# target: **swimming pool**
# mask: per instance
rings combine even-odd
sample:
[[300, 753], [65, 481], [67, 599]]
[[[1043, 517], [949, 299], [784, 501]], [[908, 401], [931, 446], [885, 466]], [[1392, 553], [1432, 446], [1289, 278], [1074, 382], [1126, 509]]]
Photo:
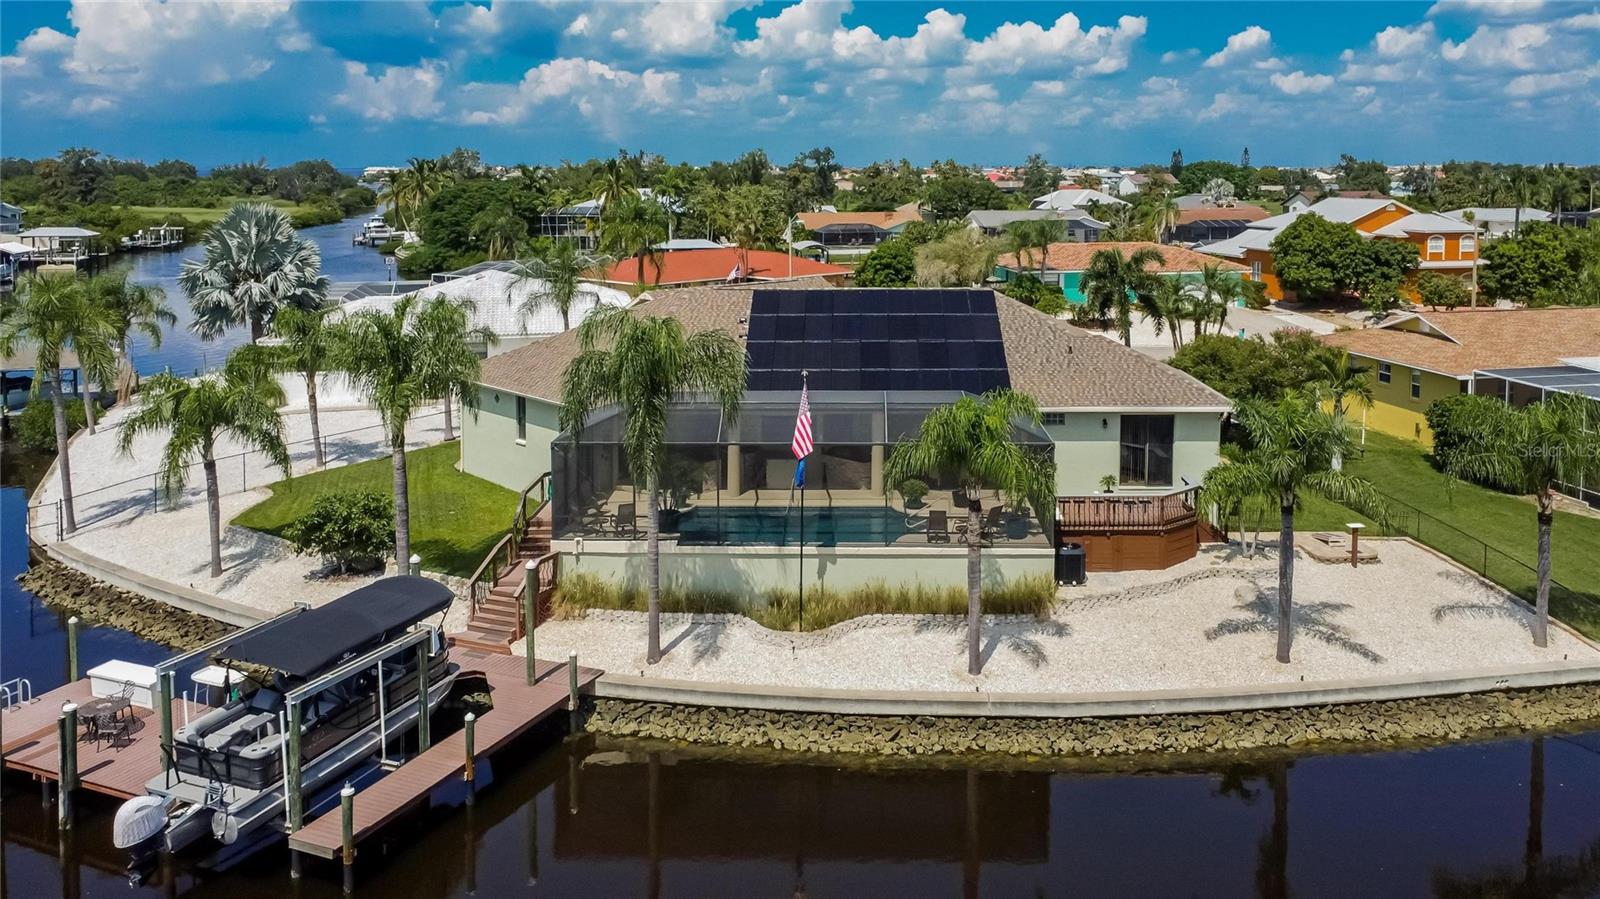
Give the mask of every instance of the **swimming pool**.
[[679, 518], [677, 531], [679, 545], [799, 545], [873, 544], [885, 545], [920, 530], [923, 526], [920, 520], [908, 521], [905, 512], [885, 507], [826, 507], [801, 509], [797, 506], [792, 508], [720, 507], [699, 507], [684, 511]]

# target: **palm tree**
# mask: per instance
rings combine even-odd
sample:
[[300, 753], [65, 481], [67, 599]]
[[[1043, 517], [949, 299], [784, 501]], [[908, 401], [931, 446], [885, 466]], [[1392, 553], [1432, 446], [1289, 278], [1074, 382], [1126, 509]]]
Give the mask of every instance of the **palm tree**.
[[1530, 205], [1537, 183], [1537, 171], [1523, 165], [1514, 165], [1506, 175], [1507, 186], [1515, 204], [1513, 236], [1520, 236], [1520, 220], [1523, 209]]
[[664, 209], [658, 204], [629, 191], [621, 195], [618, 201], [607, 205], [602, 213], [599, 240], [602, 251], [619, 259], [633, 257], [637, 263], [636, 283], [645, 284], [645, 266], [647, 257], [659, 267], [660, 251], [655, 247], [667, 237]]
[[499, 337], [490, 327], [471, 327], [470, 317], [477, 309], [470, 300], [455, 300], [442, 296], [436, 296], [424, 302], [418, 310], [416, 328], [425, 341], [424, 368], [425, 395], [440, 397], [444, 407], [444, 440], [454, 440], [452, 417], [454, 399], [459, 396], [465, 410], [476, 410], [478, 406], [477, 380], [480, 372], [480, 361], [474, 346], [480, 343], [490, 348], [498, 343]]
[[600, 201], [603, 215], [605, 208], [611, 206], [629, 194], [638, 195], [634, 188], [634, 179], [631, 167], [622, 158], [610, 158], [600, 163], [592, 184], [595, 199]]
[[721, 330], [686, 334], [679, 319], [634, 315], [619, 307], [604, 307], [591, 314], [577, 327], [581, 353], [567, 366], [563, 378], [560, 426], [580, 441], [585, 420], [594, 409], [617, 404], [626, 418], [623, 442], [633, 481], [646, 484], [647, 508], [648, 663], [660, 661], [659, 491], [665, 460], [665, 431], [671, 403], [690, 392], [714, 395], [726, 422], [736, 421], [745, 386], [746, 351], [736, 339]]
[[1446, 459], [1446, 471], [1454, 478], [1485, 483], [1525, 495], [1532, 494], [1535, 500], [1538, 535], [1536, 614], [1533, 632], [1535, 646], [1546, 647], [1548, 639], [1548, 612], [1551, 577], [1551, 545], [1556, 493], [1562, 483], [1581, 483], [1600, 474], [1600, 430], [1595, 427], [1593, 402], [1572, 394], [1556, 393], [1541, 402], [1519, 407], [1496, 405], [1463, 407], [1470, 417], [1463, 423], [1463, 433], [1470, 435], [1469, 442]]
[[584, 254], [579, 251], [575, 242], [568, 240], [556, 240], [538, 245], [534, 255], [517, 263], [514, 274], [518, 282], [528, 284], [531, 290], [521, 307], [523, 316], [534, 317], [544, 307], [554, 308], [561, 316], [563, 331], [571, 329], [570, 316], [573, 309], [584, 303], [596, 307], [600, 301], [600, 292], [582, 279], [612, 263], [611, 258]]
[[470, 235], [472, 239], [482, 242], [490, 259], [501, 259], [513, 256], [519, 246], [526, 242], [529, 233], [527, 223], [507, 206], [497, 205], [481, 209], [470, 222]]
[[414, 412], [423, 405], [441, 381], [441, 340], [422, 319], [416, 296], [405, 296], [390, 311], [368, 310], [351, 316], [340, 324], [334, 339], [334, 358], [337, 366], [377, 411], [391, 450], [394, 498], [397, 564], [405, 565], [410, 557], [408, 483], [405, 451], [407, 425]]
[[[1375, 396], [1371, 370], [1354, 364], [1347, 349], [1329, 347], [1312, 358], [1313, 386], [1330, 402], [1333, 415], [1341, 424], [1346, 421], [1347, 401], [1360, 408], [1367, 409], [1373, 405]], [[1342, 453], [1333, 455], [1332, 466], [1334, 470], [1342, 470]]]
[[11, 355], [26, 346], [35, 352], [35, 377], [31, 385], [32, 396], [38, 397], [42, 382], [49, 380], [57, 448], [57, 467], [63, 503], [63, 532], [69, 536], [77, 531], [71, 477], [66, 399], [62, 391], [63, 376], [62, 355], [71, 350], [78, 358], [80, 378], [103, 378], [115, 371], [114, 344], [117, 338], [117, 324], [106, 308], [91, 301], [81, 279], [72, 273], [51, 273], [24, 278], [14, 296], [0, 303], [0, 357]]
[[1163, 264], [1164, 258], [1158, 250], [1152, 247], [1143, 247], [1126, 256], [1118, 249], [1101, 250], [1094, 253], [1080, 279], [1080, 287], [1090, 306], [1098, 311], [1102, 319], [1114, 317], [1117, 330], [1125, 345], [1131, 347], [1132, 315], [1139, 295], [1150, 292], [1155, 274], [1148, 270], [1148, 266]]
[[244, 323], [249, 324], [252, 344], [258, 341], [278, 309], [290, 305], [313, 309], [324, 304], [329, 280], [320, 271], [320, 253], [315, 243], [298, 236], [287, 213], [268, 204], [248, 203], [234, 206], [205, 234], [203, 258], [184, 262], [177, 282], [190, 298], [195, 317], [193, 330], [205, 339], [214, 339], [227, 327]]
[[333, 326], [329, 319], [332, 307], [309, 310], [291, 306], [279, 310], [272, 323], [272, 332], [281, 342], [271, 348], [273, 359], [281, 371], [299, 373], [303, 378], [306, 386], [309, 421], [311, 426], [315, 464], [319, 469], [325, 465], [324, 449], [320, 435], [317, 389], [318, 376], [332, 369], [334, 347]]
[[[1235, 459], [1212, 470], [1205, 479], [1208, 484], [1214, 476], [1223, 478], [1240, 493], [1268, 496], [1276, 500], [1280, 510], [1277, 661], [1288, 664], [1293, 636], [1294, 515], [1302, 488], [1372, 514], [1381, 512], [1381, 501], [1375, 488], [1364, 480], [1346, 474], [1333, 467], [1333, 458], [1354, 448], [1346, 425], [1321, 407], [1316, 396], [1296, 392], [1270, 403], [1253, 397], [1238, 404], [1237, 419], [1247, 440]], [[1224, 472], [1237, 465], [1241, 470]]]
[[1156, 336], [1160, 336], [1164, 326], [1168, 332], [1175, 352], [1183, 347], [1182, 325], [1186, 317], [1191, 315], [1195, 304], [1189, 295], [1188, 284], [1176, 277], [1157, 277], [1149, 290], [1138, 295], [1139, 310], [1144, 318], [1153, 322]]
[[[117, 348], [124, 365], [132, 372], [133, 368], [129, 343], [130, 336], [135, 332], [142, 333], [148, 340], [152, 349], [160, 349], [164, 334], [163, 329], [176, 325], [176, 317], [167, 304], [165, 291], [159, 286], [141, 284], [131, 280], [127, 271], [104, 272], [92, 278], [88, 287], [93, 300], [111, 313], [118, 333]], [[126, 390], [120, 390], [119, 399], [127, 399]]]
[[1222, 270], [1221, 265], [1207, 264], [1202, 267], [1199, 284], [1200, 290], [1190, 310], [1194, 326], [1193, 333], [1195, 337], [1204, 336], [1207, 326], [1213, 326], [1219, 335], [1228, 322], [1228, 309], [1243, 296], [1244, 282], [1238, 274]]
[[1039, 426], [1041, 416], [1037, 404], [1029, 395], [1001, 388], [978, 397], [964, 396], [952, 404], [933, 409], [923, 421], [915, 437], [896, 445], [885, 464], [885, 484], [899, 484], [914, 477], [928, 479], [954, 476], [967, 496], [968, 670], [970, 675], [980, 675], [982, 505], [980, 491], [987, 488], [1002, 491], [1012, 502], [1025, 501], [1043, 521], [1048, 518], [1048, 497], [1053, 493], [1054, 471], [1051, 459], [1031, 452], [1012, 438], [1019, 422]]
[[1548, 189], [1551, 203], [1558, 221], [1562, 212], [1572, 207], [1580, 197], [1580, 185], [1577, 177], [1569, 167], [1562, 165], [1548, 170], [1549, 182]]
[[1010, 242], [1010, 249], [1017, 254], [1019, 264], [1023, 263], [1025, 254], [1031, 265], [1034, 250], [1038, 250], [1039, 279], [1043, 282], [1046, 270], [1049, 247], [1065, 239], [1065, 223], [1057, 219], [1039, 219], [1014, 222], [1005, 228]]
[[222, 372], [188, 381], [165, 371], [147, 380], [140, 393], [138, 407], [124, 422], [119, 441], [121, 451], [128, 454], [136, 437], [146, 433], [167, 433], [161, 469], [162, 486], [170, 493], [185, 486], [189, 467], [198, 456], [205, 474], [210, 544], [210, 577], [222, 575], [220, 505], [215, 451], [218, 440], [228, 436], [262, 454], [288, 477], [291, 465], [278, 409], [284, 402], [283, 390], [274, 376], [273, 364], [260, 347], [242, 347], [231, 354]]
[[1158, 242], [1165, 242], [1170, 231], [1175, 228], [1180, 217], [1180, 209], [1170, 190], [1164, 190], [1158, 195], [1152, 197], [1145, 209], [1145, 215], [1148, 223], [1154, 230]]

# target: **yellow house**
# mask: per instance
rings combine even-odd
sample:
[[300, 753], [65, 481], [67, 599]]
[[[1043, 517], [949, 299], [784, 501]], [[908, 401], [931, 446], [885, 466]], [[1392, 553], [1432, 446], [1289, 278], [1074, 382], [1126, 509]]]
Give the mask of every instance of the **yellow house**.
[[1431, 446], [1433, 437], [1424, 417], [1432, 402], [1452, 394], [1470, 392], [1474, 371], [1560, 365], [1563, 358], [1592, 357], [1600, 346], [1600, 307], [1558, 308], [1534, 309], [1487, 309], [1407, 314], [1378, 327], [1339, 331], [1321, 338], [1326, 344], [1347, 349], [1355, 362], [1374, 371], [1374, 402], [1371, 408], [1353, 412], [1364, 427]]

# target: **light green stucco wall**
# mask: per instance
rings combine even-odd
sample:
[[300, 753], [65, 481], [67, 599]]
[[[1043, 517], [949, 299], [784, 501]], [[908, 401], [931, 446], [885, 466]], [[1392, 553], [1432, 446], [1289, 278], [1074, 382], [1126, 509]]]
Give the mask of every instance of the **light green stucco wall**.
[[[1068, 412], [1064, 425], [1045, 425], [1045, 430], [1056, 443], [1056, 474], [1057, 494], [1062, 496], [1081, 495], [1100, 492], [1099, 481], [1105, 475], [1119, 473], [1121, 420], [1118, 412]], [[1173, 489], [1180, 487], [1184, 479], [1197, 486], [1207, 471], [1217, 463], [1221, 421], [1219, 412], [1179, 413], [1174, 414]], [[1147, 488], [1153, 492], [1167, 488]]]
[[558, 435], [559, 406], [534, 399], [526, 400], [527, 417], [526, 440], [519, 444], [516, 435], [516, 395], [491, 388], [481, 388], [480, 407], [475, 415], [469, 411], [462, 416], [462, 467], [464, 471], [515, 491], [520, 491], [540, 475], [550, 470], [551, 443]]
[[[966, 587], [966, 554], [964, 546], [946, 547], [806, 547], [803, 565], [807, 590], [821, 585], [837, 591], [875, 583]], [[797, 548], [759, 547], [704, 547], [682, 548], [664, 542], [661, 548], [661, 585], [678, 585], [750, 596], [771, 589], [796, 589], [802, 565]], [[589, 573], [610, 581], [643, 586], [646, 575], [645, 541], [585, 540], [582, 553], [575, 550], [576, 541], [561, 540], [554, 547], [562, 552], [560, 574]], [[1023, 549], [986, 549], [983, 554], [984, 583], [995, 584], [1027, 576], [1052, 577], [1052, 551], [1048, 546]]]

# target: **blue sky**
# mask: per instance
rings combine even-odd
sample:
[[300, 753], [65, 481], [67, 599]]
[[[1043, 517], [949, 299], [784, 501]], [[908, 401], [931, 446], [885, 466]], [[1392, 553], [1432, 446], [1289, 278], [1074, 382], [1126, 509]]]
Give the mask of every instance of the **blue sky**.
[[0, 154], [34, 156], [81, 144], [135, 158], [183, 157], [202, 165], [265, 157], [276, 163], [323, 156], [342, 166], [393, 163], [466, 144], [493, 162], [550, 162], [640, 148], [698, 162], [761, 147], [781, 161], [814, 145], [830, 145], [847, 165], [888, 157], [1005, 164], [1037, 151], [1062, 164], [1163, 162], [1176, 146], [1190, 159], [1235, 158], [1248, 145], [1256, 164], [1328, 165], [1342, 152], [1399, 163], [1459, 158], [1594, 163], [1600, 155], [1600, 0], [1439, 0], [1435, 2], [921, 3], [750, 0], [578, 3], [561, 0], [462, 3], [388, 2], [36, 2], [8, 0], [0, 17]]

